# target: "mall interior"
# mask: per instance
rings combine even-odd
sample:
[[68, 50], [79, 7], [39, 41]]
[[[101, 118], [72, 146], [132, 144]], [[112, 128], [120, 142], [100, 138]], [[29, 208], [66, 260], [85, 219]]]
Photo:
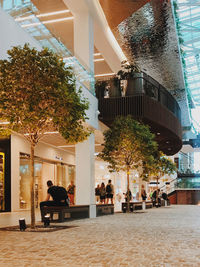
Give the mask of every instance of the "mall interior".
[[[142, 0], [138, 1], [120, 0], [0, 0], [0, 59], [7, 59], [7, 50], [15, 46], [28, 43], [39, 50], [43, 47], [47, 47], [60, 55], [67, 65], [73, 68], [76, 78], [77, 89], [81, 87], [83, 96], [89, 100], [89, 108], [87, 112], [87, 123], [94, 131], [87, 140], [75, 145], [67, 143], [58, 132], [47, 132], [36, 148], [34, 169], [36, 179], [35, 190], [36, 208], [46, 196], [46, 180], [52, 180], [54, 184], [63, 186], [67, 188], [72, 180], [75, 185], [75, 205], [89, 205], [90, 213], [90, 219], [96, 217], [96, 210], [95, 187], [103, 182], [107, 184], [110, 178], [115, 188], [114, 198], [116, 211], [120, 211], [126, 189], [126, 174], [122, 172], [118, 173], [109, 173], [106, 163], [96, 157], [102, 149], [104, 141], [103, 132], [109, 128], [113, 120], [119, 115], [131, 115], [149, 125], [161, 150], [175, 162], [178, 170], [175, 175], [161, 177], [158, 186], [171, 195], [173, 204], [200, 204], [200, 120], [199, 112], [200, 98], [200, 39], [198, 35], [200, 20], [199, 15], [200, 7], [196, 0]], [[13, 132], [9, 139], [0, 139], [0, 212], [13, 212], [30, 209], [30, 146], [23, 136]], [[113, 81], [121, 67], [121, 61], [135, 62], [142, 69], [134, 81], [119, 80], [118, 91]], [[130, 188], [133, 194], [133, 200], [137, 200], [137, 194], [144, 185], [148, 194], [157, 186], [156, 181], [153, 177], [148, 183], [141, 180], [137, 171], [131, 171], [130, 176]], [[107, 85], [103, 91], [94, 86], [98, 83], [104, 81]]]

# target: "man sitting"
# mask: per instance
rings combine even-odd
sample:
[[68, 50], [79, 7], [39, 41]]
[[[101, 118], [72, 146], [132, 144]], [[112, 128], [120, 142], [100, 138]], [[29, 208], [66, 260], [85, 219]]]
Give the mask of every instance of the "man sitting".
[[[56, 186], [55, 187], [50, 179], [49, 181], [47, 181], [48, 190], [47, 191], [47, 196], [45, 200], [45, 201], [40, 202], [40, 209], [45, 206], [69, 206], [69, 202], [67, 192], [64, 187]], [[53, 199], [54, 200], [49, 200], [50, 198], [51, 196]]]

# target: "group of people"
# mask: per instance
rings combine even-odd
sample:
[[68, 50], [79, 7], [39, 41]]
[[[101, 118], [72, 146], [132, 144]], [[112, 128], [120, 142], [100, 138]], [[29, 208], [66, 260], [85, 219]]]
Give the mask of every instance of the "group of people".
[[109, 198], [112, 205], [113, 203], [114, 187], [112, 183], [112, 180], [108, 180], [108, 183], [105, 187], [105, 183], [103, 181], [100, 186], [99, 183], [95, 189], [96, 202], [99, 203], [104, 204], [108, 204], [109, 202]]
[[153, 206], [159, 206], [157, 207], [161, 206], [161, 199], [163, 199], [167, 201], [168, 203], [169, 201], [169, 199], [167, 194], [161, 190], [160, 189], [156, 189], [156, 190], [150, 193], [150, 197], [153, 204]]

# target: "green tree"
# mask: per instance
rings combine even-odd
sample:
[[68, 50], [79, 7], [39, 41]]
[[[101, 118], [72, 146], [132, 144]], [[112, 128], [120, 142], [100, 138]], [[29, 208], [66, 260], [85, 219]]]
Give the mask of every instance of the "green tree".
[[[154, 160], [153, 155], [157, 150], [157, 144], [154, 140], [154, 135], [150, 132], [149, 127], [135, 120], [130, 116], [125, 117], [118, 117], [113, 123], [110, 129], [104, 133], [104, 137], [105, 141], [103, 150], [99, 155], [100, 158], [109, 163], [108, 167], [110, 171], [125, 171], [127, 174], [127, 192], [129, 192], [129, 177], [130, 171], [138, 168], [144, 171], [143, 167], [145, 163], [150, 165]], [[129, 212], [129, 203], [130, 199], [128, 193], [127, 200], [127, 209]], [[141, 177], [146, 177], [143, 173]]]
[[85, 110], [88, 109], [88, 103], [85, 99], [81, 98], [81, 91], [76, 92], [75, 79], [71, 68], [67, 67], [61, 58], [46, 48], [38, 51], [34, 48], [30, 48], [28, 44], [25, 44], [24, 47], [17, 46], [8, 51], [8, 59], [4, 60], [0, 60], [0, 116], [1, 120], [9, 122], [6, 127], [23, 135], [30, 143], [31, 151], [30, 155], [31, 161], [31, 227], [35, 228], [34, 183], [35, 185], [34, 172], [34, 150], [39, 141], [47, 131], [58, 131], [65, 138], [67, 142], [73, 143], [83, 141], [90, 134], [88, 129], [84, 128], [83, 123], [86, 118]]
[[[167, 158], [167, 157], [163, 152], [159, 151], [158, 150], [155, 154], [154, 152], [154, 158], [153, 162], [150, 163], [152, 164], [148, 164], [144, 167], [146, 168], [145, 172], [147, 177], [156, 177], [157, 185], [157, 191], [158, 189], [158, 180], [163, 176], [166, 174], [169, 175], [174, 174], [177, 170], [176, 166], [172, 161], [171, 159]], [[158, 201], [158, 193], [157, 195], [157, 203]]]

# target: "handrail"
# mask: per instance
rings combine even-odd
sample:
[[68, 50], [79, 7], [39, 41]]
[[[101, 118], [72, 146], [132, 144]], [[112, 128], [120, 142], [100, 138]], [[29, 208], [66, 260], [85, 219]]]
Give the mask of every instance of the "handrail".
[[[148, 96], [155, 100], [163, 105], [175, 115], [179, 120], [181, 123], [181, 110], [177, 101], [176, 100], [167, 89], [155, 80], [144, 72], [140, 72], [141, 76], [142, 77], [130, 77], [130, 79], [125, 79], [128, 80], [140, 80], [140, 79], [144, 82], [141, 82], [141, 88], [138, 88], [137, 89], [137, 94], [136, 92], [132, 95], [137, 95], [138, 93], [143, 93]], [[112, 78], [108, 78], [104, 79], [101, 80], [105, 81], [111, 81], [114, 79]], [[120, 84], [116, 85], [116, 89], [120, 89]], [[151, 81], [155, 81], [155, 84], [151, 82]], [[138, 92], [139, 89], [142, 92]], [[148, 94], [153, 94], [153, 96]], [[103, 96], [100, 97], [103, 98]], [[109, 97], [112, 98], [114, 97]]]

